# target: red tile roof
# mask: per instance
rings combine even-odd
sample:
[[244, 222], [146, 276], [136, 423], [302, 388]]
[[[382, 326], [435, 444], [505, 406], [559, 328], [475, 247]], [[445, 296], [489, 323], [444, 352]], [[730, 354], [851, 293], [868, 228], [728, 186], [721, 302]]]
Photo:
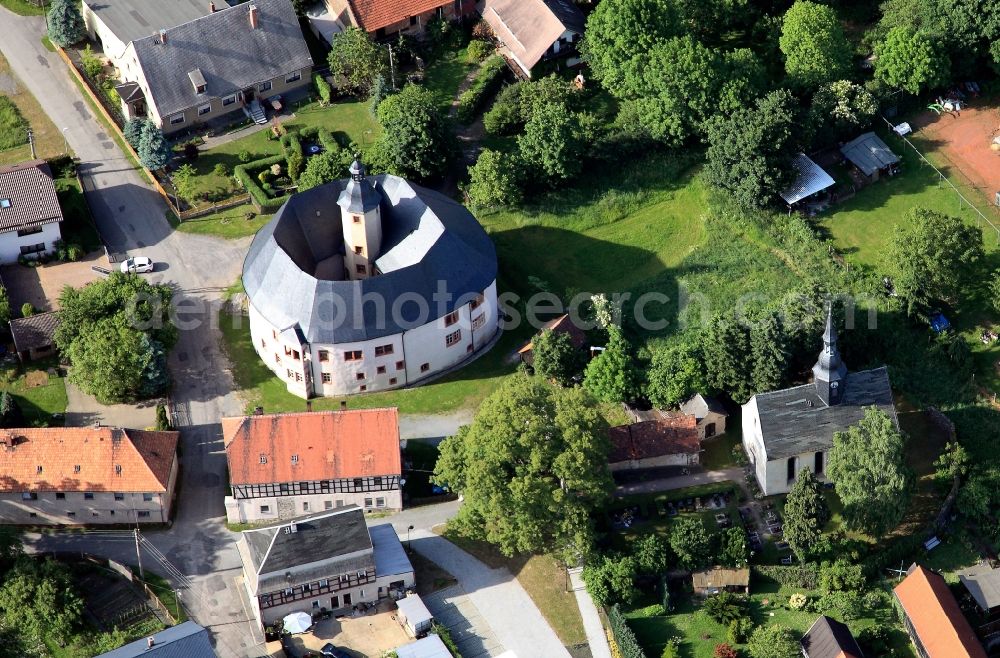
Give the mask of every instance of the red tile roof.
[[[568, 314], [563, 314], [557, 318], [547, 321], [541, 328], [539, 333], [549, 329], [555, 333], [563, 333], [568, 334], [573, 345], [578, 348], [582, 348], [586, 343], [586, 336], [583, 330], [573, 323]], [[533, 343], [529, 341], [517, 351], [522, 354], [529, 352], [533, 349]]]
[[609, 432], [612, 448], [609, 458], [610, 463], [659, 457], [671, 454], [692, 454], [700, 451], [700, 441], [695, 416], [677, 414], [662, 419], [645, 421], [611, 428]]
[[373, 32], [382, 28], [434, 9], [452, 4], [453, 0], [350, 0], [351, 9], [360, 26], [367, 32]]
[[293, 482], [373, 476], [401, 475], [401, 463], [397, 408], [381, 408], [376, 409], [280, 414], [227, 418], [222, 418], [223, 436], [228, 459], [231, 484], [242, 485]]
[[34, 160], [0, 168], [0, 231], [5, 231], [35, 226], [62, 220], [62, 214], [49, 166], [42, 160]]
[[929, 658], [986, 658], [986, 654], [969, 623], [962, 613], [956, 600], [942, 576], [921, 566], [914, 565], [905, 579], [895, 587], [894, 592]]
[[41, 491], [88, 492], [100, 491], [162, 493], [167, 491], [171, 469], [175, 461], [179, 433], [175, 432], [153, 432], [105, 427], [81, 428], [32, 428], [0, 430], [0, 491], [7, 492]]

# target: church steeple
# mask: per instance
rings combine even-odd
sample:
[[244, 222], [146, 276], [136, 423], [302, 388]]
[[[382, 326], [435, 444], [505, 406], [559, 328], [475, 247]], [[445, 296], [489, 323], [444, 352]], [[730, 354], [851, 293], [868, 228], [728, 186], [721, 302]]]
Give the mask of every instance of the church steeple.
[[830, 406], [841, 403], [846, 383], [847, 367], [843, 362], [837, 344], [838, 338], [832, 315], [832, 307], [828, 307], [825, 330], [823, 336], [824, 346], [816, 363], [813, 368], [814, 382], [818, 395]]

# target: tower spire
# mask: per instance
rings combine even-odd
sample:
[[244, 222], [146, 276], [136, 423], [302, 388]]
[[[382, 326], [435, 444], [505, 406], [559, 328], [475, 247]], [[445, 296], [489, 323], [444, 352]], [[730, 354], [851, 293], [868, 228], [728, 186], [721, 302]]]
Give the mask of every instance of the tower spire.
[[838, 345], [838, 337], [832, 314], [832, 305], [828, 305], [825, 329], [823, 335], [824, 346], [813, 369], [814, 383], [818, 394], [827, 405], [835, 405], [841, 403], [847, 376], [847, 368], [841, 357]]

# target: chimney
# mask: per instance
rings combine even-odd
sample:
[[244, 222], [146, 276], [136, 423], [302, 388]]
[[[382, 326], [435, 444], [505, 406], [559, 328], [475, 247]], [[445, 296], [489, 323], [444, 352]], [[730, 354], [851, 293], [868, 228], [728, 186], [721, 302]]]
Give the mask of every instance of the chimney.
[[154, 637], [150, 636], [151, 637], [147, 637], [147, 649], [151, 648], [155, 645], [155, 641]]
[[341, 411], [346, 411], [347, 409], [347, 400], [345, 399], [341, 401], [340, 407]]
[[218, 10], [216, 10], [216, 6], [214, 2], [210, 2], [209, 5], [210, 13], [214, 13]]
[[249, 15], [250, 25], [251, 29], [258, 29], [259, 25], [259, 21], [258, 10], [255, 4], [250, 4], [249, 9]]
[[163, 45], [166, 45], [168, 40], [167, 37], [167, 33], [165, 29], [160, 29], [159, 32], [160, 43]]

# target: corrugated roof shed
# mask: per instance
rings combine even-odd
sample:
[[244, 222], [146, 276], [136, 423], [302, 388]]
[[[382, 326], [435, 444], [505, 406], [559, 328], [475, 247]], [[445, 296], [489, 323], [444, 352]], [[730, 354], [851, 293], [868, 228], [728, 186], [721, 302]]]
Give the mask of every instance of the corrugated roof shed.
[[749, 585], [750, 572], [748, 568], [735, 569], [722, 567], [714, 567], [709, 569], [692, 572], [692, 584], [695, 589], [708, 589], [730, 587], [745, 587]]
[[422, 624], [433, 619], [433, 615], [429, 611], [419, 595], [412, 594], [401, 599], [396, 602], [399, 611], [411, 626], [418, 627]]
[[394, 528], [390, 523], [369, 526], [369, 532], [374, 551], [376, 573], [378, 577], [400, 575], [410, 573], [414, 570], [410, 562]]
[[399, 647], [395, 649], [398, 658], [452, 658], [452, 655], [438, 635], [430, 633], [427, 637]]
[[150, 648], [147, 637], [128, 644], [113, 651], [101, 654], [97, 658], [217, 658], [217, 654], [213, 650], [207, 630], [192, 621], [188, 621], [152, 634], [153, 644]]
[[878, 170], [898, 162], [900, 160], [879, 137], [872, 132], [863, 134], [841, 147], [842, 154], [853, 164], [867, 176], [870, 176]]
[[835, 184], [834, 179], [823, 169], [803, 153], [798, 153], [791, 163], [797, 175], [794, 182], [786, 189], [779, 194], [790, 205], [830, 187]]
[[993, 569], [987, 563], [968, 568], [959, 573], [959, 579], [976, 601], [980, 608], [987, 611], [1000, 606], [1000, 569]]

